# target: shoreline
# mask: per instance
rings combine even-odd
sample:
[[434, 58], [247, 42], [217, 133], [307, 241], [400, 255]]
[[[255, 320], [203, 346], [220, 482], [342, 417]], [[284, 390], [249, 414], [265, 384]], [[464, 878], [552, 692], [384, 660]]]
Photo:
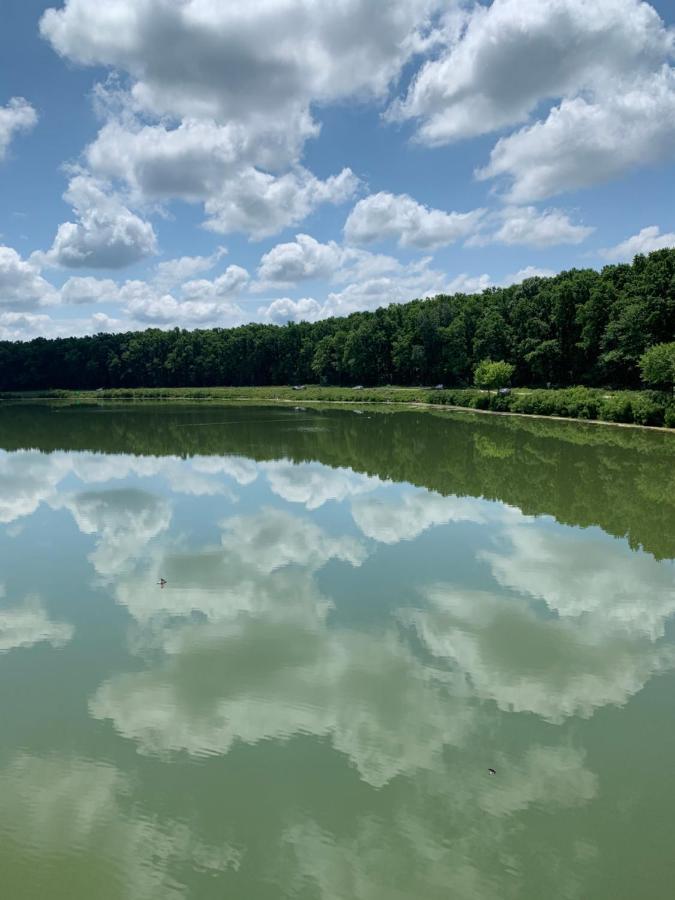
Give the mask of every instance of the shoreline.
[[[202, 389], [159, 388], [155, 389], [111, 389], [112, 397], [108, 391], [55, 391], [53, 395], [48, 392], [28, 392], [22, 395], [14, 392], [0, 393], [0, 404], [40, 402], [51, 403], [67, 403], [71, 402], [117, 404], [127, 403], [192, 404], [229, 404], [244, 403], [266, 405], [321, 405], [355, 407], [372, 407], [374, 412], [378, 407], [399, 407], [422, 410], [470, 414], [477, 414], [617, 427], [669, 433], [675, 435], [675, 428], [671, 427], [593, 418], [563, 416], [555, 414], [531, 413], [508, 410], [483, 409], [447, 403], [433, 403], [418, 399], [373, 399], [371, 395], [367, 399], [302, 397], [301, 392], [295, 397], [264, 396], [265, 389], [258, 388], [262, 395], [245, 393], [249, 388]], [[396, 388], [388, 390], [404, 392], [418, 390], [413, 388]], [[210, 391], [214, 392], [209, 396], [189, 396], [192, 390], [198, 395]], [[330, 388], [310, 388], [309, 390], [325, 390], [330, 393]], [[125, 396], [116, 395], [118, 390], [124, 392]], [[374, 388], [366, 390], [375, 391], [388, 389]], [[222, 397], [217, 394], [220, 389], [225, 393]], [[167, 390], [176, 392], [167, 395]], [[157, 396], [150, 392], [156, 390]]]

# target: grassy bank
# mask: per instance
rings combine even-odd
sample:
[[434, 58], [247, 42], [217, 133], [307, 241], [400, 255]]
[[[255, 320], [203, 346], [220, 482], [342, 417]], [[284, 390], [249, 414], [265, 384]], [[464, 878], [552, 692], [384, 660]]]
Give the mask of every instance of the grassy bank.
[[59, 390], [25, 393], [1, 393], [0, 400], [34, 399], [57, 399], [73, 401], [110, 400], [135, 401], [221, 401], [238, 400], [269, 401], [376, 403], [417, 403], [505, 413], [545, 416], [650, 426], [675, 428], [675, 398], [656, 391], [623, 391], [617, 392], [579, 387], [562, 389], [515, 389], [506, 395], [485, 392], [474, 389], [436, 389], [420, 387], [381, 387], [357, 389], [352, 388], [308, 386], [298, 390], [288, 386], [276, 387], [149, 388], [78, 391]]

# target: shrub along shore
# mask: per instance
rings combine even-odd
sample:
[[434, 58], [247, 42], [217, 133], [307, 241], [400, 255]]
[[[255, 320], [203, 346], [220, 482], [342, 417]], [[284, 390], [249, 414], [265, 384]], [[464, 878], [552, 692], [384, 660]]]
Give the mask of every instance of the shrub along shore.
[[92, 391], [56, 390], [19, 393], [0, 393], [0, 401], [48, 399], [75, 402], [110, 401], [160, 401], [219, 402], [235, 401], [312, 403], [391, 404], [424, 404], [432, 406], [524, 415], [531, 415], [655, 427], [675, 428], [675, 396], [664, 391], [609, 391], [597, 388], [576, 387], [556, 389], [514, 389], [507, 393], [483, 391], [474, 388], [443, 389], [420, 387], [392, 387], [350, 388], [306, 385], [301, 387], [219, 387], [197, 388], [123, 388]]

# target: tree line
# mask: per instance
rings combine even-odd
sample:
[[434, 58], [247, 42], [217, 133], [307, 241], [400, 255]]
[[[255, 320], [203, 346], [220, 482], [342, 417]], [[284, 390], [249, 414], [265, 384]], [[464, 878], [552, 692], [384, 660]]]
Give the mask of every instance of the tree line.
[[323, 320], [277, 325], [254, 323], [234, 328], [147, 330], [137, 332], [21, 342], [0, 342], [0, 390], [25, 390], [234, 385], [239, 386], [308, 383], [339, 385], [432, 384], [439, 382], [452, 386], [472, 385], [476, 366], [483, 360], [504, 361], [513, 367], [512, 384], [524, 386], [577, 385], [635, 388], [641, 384], [640, 358], [651, 347], [675, 339], [675, 248], [636, 256], [632, 263], [607, 266], [601, 270], [573, 269], [549, 278], [533, 277], [510, 287], [490, 288], [479, 294], [444, 295]]

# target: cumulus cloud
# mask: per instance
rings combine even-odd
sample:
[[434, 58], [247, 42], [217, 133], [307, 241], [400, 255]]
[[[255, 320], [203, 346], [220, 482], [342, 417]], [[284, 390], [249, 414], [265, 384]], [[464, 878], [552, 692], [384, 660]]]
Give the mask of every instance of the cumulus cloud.
[[410, 492], [406, 491], [401, 496], [385, 499], [378, 496], [358, 498], [352, 502], [352, 515], [355, 522], [364, 535], [386, 544], [393, 544], [406, 540], [413, 540], [429, 528], [454, 522], [467, 522], [480, 523], [486, 520], [479, 502], [455, 497], [444, 497], [433, 492], [419, 491]]
[[183, 295], [191, 300], [217, 300], [229, 298], [239, 293], [249, 281], [249, 275], [246, 269], [237, 265], [229, 265], [223, 274], [211, 280], [203, 279], [189, 281], [184, 283], [181, 288]]
[[[106, 104], [108, 121], [84, 155], [90, 170], [102, 178], [122, 179], [135, 199], [167, 200], [176, 197], [204, 203], [207, 227], [219, 233], [242, 231], [257, 239], [301, 221], [321, 203], [341, 203], [353, 195], [358, 181], [348, 168], [322, 181], [299, 164], [305, 142], [319, 132], [310, 114], [311, 103], [382, 96], [403, 65], [423, 46], [437, 0], [392, 3], [378, 13], [373, 27], [372, 0], [352, 0], [337, 7], [309, 8], [298, 0], [267, 4], [243, 11], [191, 1], [174, 8], [153, 0], [140, 6], [121, 0], [103, 14], [91, 0], [71, 0], [62, 10], [47, 10], [41, 22], [42, 32], [62, 55], [86, 64], [101, 64], [130, 73], [133, 83], [130, 97]], [[261, 56], [259, 34], [275, 34], [274, 49]], [[104, 40], [101, 29], [110, 31]]]
[[258, 313], [262, 320], [269, 323], [282, 325], [290, 321], [295, 322], [307, 321], [312, 322], [325, 317], [321, 304], [312, 298], [303, 298], [296, 300], [289, 298], [278, 298], [268, 304], [259, 307]]
[[603, 634], [610, 628], [631, 634], [644, 635], [654, 640], [663, 635], [666, 620], [675, 610], [675, 565], [657, 562], [645, 553], [633, 553], [621, 542], [608, 539], [581, 539], [575, 532], [561, 529], [535, 528], [533, 522], [524, 519], [523, 524], [509, 527], [505, 533], [507, 547], [506, 551], [484, 551], [481, 556], [490, 566], [498, 582], [504, 586], [544, 601], [561, 618], [583, 616], [587, 634]]
[[119, 292], [117, 283], [110, 279], [99, 279], [90, 276], [86, 277], [75, 276], [70, 278], [64, 283], [59, 292], [60, 302], [66, 305], [78, 305], [105, 302], [114, 302], [118, 300]]
[[308, 234], [297, 234], [294, 242], [277, 244], [261, 258], [257, 276], [261, 282], [278, 285], [293, 285], [300, 281], [318, 278], [330, 278], [339, 266], [343, 256], [343, 252], [339, 245], [333, 240], [324, 245]]
[[[528, 809], [541, 813], [582, 806], [596, 797], [600, 781], [588, 767], [584, 752], [573, 747], [532, 745], [497, 754], [498, 779], [486, 779], [476, 761], [476, 749], [482, 736], [469, 749], [455, 750], [447, 767], [440, 766], [428, 776], [417, 776], [414, 792], [398, 791], [385, 816], [367, 814], [350, 818], [350, 827], [333, 829], [323, 820], [321, 826], [306, 814], [284, 831], [283, 844], [292, 849], [297, 871], [292, 870], [291, 892], [310, 889], [322, 898], [352, 897], [356, 900], [380, 900], [385, 897], [449, 897], [500, 900], [522, 896], [528, 889], [519, 874], [525, 872], [533, 841], [522, 841], [523, 819], [513, 814]], [[550, 888], [540, 887], [543, 893], [573, 893], [580, 880], [580, 843], [587, 852], [583, 829], [556, 841], [556, 860], [570, 860], [550, 872]], [[505, 856], [515, 875], [508, 886], [501, 876]], [[480, 827], [475, 827], [477, 810], [480, 810]], [[495, 740], [493, 733], [485, 738], [488, 745]], [[575, 872], [569, 880], [566, 871]], [[493, 870], [486, 855], [493, 859]]]
[[[550, 722], [559, 723], [572, 716], [590, 717], [600, 706], [624, 704], [648, 682], [653, 675], [675, 666], [675, 651], [664, 642], [653, 644], [642, 634], [617, 633], [611, 626], [603, 632], [596, 630], [589, 634], [583, 616], [554, 618], [542, 616], [528, 603], [503, 594], [468, 590], [446, 585], [437, 585], [426, 589], [427, 608], [402, 614], [403, 621], [414, 626], [421, 641], [434, 657], [449, 661], [462, 672], [478, 697], [493, 700], [503, 712], [532, 713]], [[517, 635], [517, 641], [504, 641], [505, 634]]]
[[401, 268], [399, 272], [352, 282], [339, 291], [330, 292], [322, 308], [322, 316], [333, 316], [346, 315], [359, 310], [372, 310], [395, 303], [405, 303], [415, 298], [433, 296], [443, 292], [447, 286], [447, 280], [445, 274], [429, 267], [430, 259], [426, 258], [420, 261]]
[[[298, 733], [327, 737], [367, 783], [380, 787], [400, 773], [433, 768], [444, 746], [461, 742], [472, 725], [473, 712], [450, 693], [447, 673], [435, 673], [418, 660], [393, 628], [373, 641], [372, 636], [327, 626], [328, 600], [319, 592], [315, 575], [331, 560], [359, 566], [365, 557], [365, 547], [351, 536], [330, 536], [314, 522], [275, 509], [254, 514], [225, 521], [221, 548], [190, 554], [171, 554], [155, 563], [152, 571], [165, 571], [169, 582], [165, 591], [149, 592], [143, 588], [152, 573], [120, 581], [116, 595], [139, 623], [138, 644], [163, 651], [163, 660], [144, 672], [113, 676], [91, 698], [90, 711], [95, 717], [110, 719], [119, 733], [136, 741], [142, 752], [186, 751], [192, 755], [225, 754], [238, 742], [254, 743], [264, 740], [284, 740]], [[199, 665], [205, 654], [224, 663], [202, 674], [198, 704], [185, 688], [185, 673]], [[263, 642], [266, 648], [253, 682], [242, 674], [235, 660], [248, 657]], [[383, 692], [393, 703], [380, 703]]]
[[103, 576], [121, 573], [144, 551], [151, 540], [168, 529], [171, 519], [171, 507], [165, 499], [137, 489], [118, 489], [102, 491], [87, 491], [62, 499], [61, 503], [71, 512], [81, 532], [85, 534], [96, 535], [97, 546], [89, 558], [98, 573]]
[[62, 303], [93, 303], [103, 301], [120, 304], [131, 323], [153, 323], [157, 325], [181, 324], [186, 325], [195, 324], [229, 326], [244, 322], [244, 313], [234, 300], [244, 290], [249, 280], [248, 272], [240, 266], [231, 265], [221, 274], [212, 279], [198, 279], [185, 282], [172, 293], [164, 289], [167, 278], [173, 278], [180, 269], [198, 271], [205, 258], [197, 257], [171, 261], [173, 272], [164, 270], [151, 280], [128, 280], [120, 285], [110, 280], [101, 280], [93, 278], [71, 278], [63, 286], [59, 295]]
[[[137, 101], [156, 114], [243, 121], [263, 116], [283, 121], [299, 107], [307, 108], [310, 102], [327, 102], [356, 95], [383, 96], [400, 69], [419, 48], [435, 4], [427, 0], [397, 0], [375, 10], [372, 0], [352, 0], [336, 5], [309, 6], [300, 0], [259, 4], [249, 8], [236, 4], [215, 4], [192, 0], [176, 5], [154, 0], [115, 0], [104, 7], [92, 0], [68, 0], [61, 10], [48, 9], [40, 23], [41, 32], [61, 55], [83, 64], [109, 66], [127, 71], [134, 80], [134, 95]], [[274, 41], [261, 53], [260, 35], [274, 35]]]
[[29, 597], [20, 606], [0, 608], [0, 654], [18, 648], [27, 648], [39, 643], [49, 643], [55, 648], [62, 647], [69, 642], [75, 630], [70, 624], [55, 622], [50, 618], [38, 597]]
[[13, 97], [6, 106], [0, 108], [0, 163], [4, 160], [7, 154], [10, 144], [17, 133], [28, 131], [34, 127], [37, 122], [37, 113], [28, 101], [20, 97]]
[[[433, 768], [444, 746], [461, 743], [471, 726], [471, 711], [447, 694], [447, 678], [435, 678], [392, 633], [375, 642], [366, 635], [291, 622], [286, 624], [243, 619], [227, 630], [203, 626], [169, 658], [166, 668], [114, 677], [103, 685], [89, 703], [94, 717], [111, 719], [119, 733], [136, 741], [144, 752], [186, 751], [194, 755], [226, 754], [237, 741], [252, 744], [264, 740], [285, 740], [298, 733], [328, 738], [336, 750], [346, 757], [366, 783], [379, 788], [401, 773]], [[235, 676], [201, 679], [202, 690], [197, 703], [187, 694], [180, 674], [193, 666], [205, 650], [220, 655], [225, 660], [260, 645], [265, 640], [266, 656], [260, 662], [254, 684]], [[389, 698], [390, 704], [381, 704], [381, 696]]]
[[[189, 462], [176, 457], [145, 457], [112, 453], [104, 458], [97, 454], [56, 452], [48, 455], [33, 451], [18, 451], [11, 453], [0, 452], [0, 524], [8, 525], [33, 514], [44, 504], [55, 510], [66, 509], [72, 514], [83, 533], [95, 536], [98, 552], [103, 560], [121, 560], [121, 568], [156, 537], [167, 529], [170, 521], [170, 509], [162, 497], [136, 488], [91, 490], [92, 486], [129, 478], [162, 478], [174, 493], [196, 496], [219, 495], [232, 499], [231, 481], [241, 485], [251, 484], [258, 476], [258, 469], [252, 461], [237, 456], [217, 457], [195, 456]], [[90, 489], [74, 493], [63, 488], [64, 479], [80, 481]]]
[[75, 268], [122, 268], [157, 252], [156, 238], [152, 225], [131, 212], [115, 194], [110, 192], [110, 186], [87, 175], [77, 175], [71, 181], [64, 197], [73, 207], [79, 221], [62, 223], [59, 227], [51, 249], [42, 257], [47, 264]]
[[338, 282], [352, 282], [370, 279], [386, 274], [401, 273], [406, 269], [399, 260], [389, 255], [373, 253], [367, 250], [341, 245], [333, 240], [323, 244], [308, 234], [299, 233], [293, 241], [278, 244], [262, 256], [258, 270], [258, 281], [252, 286], [257, 293], [273, 287], [292, 286], [301, 282], [316, 279], [326, 279]]
[[[51, 893], [72, 895], [74, 881], [88, 897], [96, 894], [102, 883], [113, 884], [130, 900], [186, 900], [187, 888], [176, 876], [176, 870], [186, 866], [195, 867], [212, 875], [239, 868], [242, 853], [226, 843], [215, 845], [205, 842], [186, 823], [139, 808], [132, 781], [112, 765], [80, 758], [53, 754], [45, 757], [21, 753], [0, 772], [0, 788], [3, 798], [0, 826], [19, 856], [30, 855], [32, 863], [23, 876], [23, 884], [30, 893], [42, 893], [47, 883]], [[53, 859], [68, 859], [68, 865], [53, 865]]]
[[601, 256], [609, 261], [631, 261], [635, 255], [648, 253], [661, 249], [675, 247], [675, 233], [662, 233], [659, 227], [655, 225], [646, 227], [617, 245], [613, 247], [603, 249], [599, 251]]
[[168, 290], [185, 282], [196, 275], [211, 270], [227, 252], [226, 247], [219, 247], [216, 251], [208, 256], [184, 256], [163, 261], [156, 266], [152, 282], [162, 289]]
[[413, 80], [406, 97], [391, 108], [390, 118], [419, 120], [419, 139], [432, 145], [490, 132], [525, 120], [542, 100], [568, 96], [582, 90], [602, 86], [612, 90], [612, 79], [634, 69], [642, 70], [658, 64], [672, 49], [674, 40], [651, 5], [636, 0], [599, 0], [590, 7], [581, 0], [497, 0], [488, 6], [475, 5], [467, 17], [462, 34], [437, 58], [426, 62]]
[[21, 311], [33, 309], [37, 307], [55, 303], [58, 299], [57, 291], [40, 274], [39, 268], [33, 260], [25, 260], [11, 247], [0, 245], [0, 309]]
[[492, 152], [488, 165], [476, 172], [482, 180], [504, 175], [510, 183], [506, 197], [517, 203], [543, 199], [561, 192], [579, 189], [617, 177], [633, 167], [656, 162], [672, 154], [675, 147], [675, 69], [665, 67], [657, 73], [633, 82], [617, 83], [613, 94], [595, 101], [581, 97], [565, 100], [551, 111], [547, 118], [498, 141]]
[[366, 556], [361, 542], [349, 537], [334, 538], [329, 536], [311, 520], [301, 519], [277, 509], [269, 508], [254, 517], [235, 517], [222, 522], [224, 546], [236, 546], [239, 560], [245, 564], [266, 573], [270, 573], [284, 566], [291, 564], [303, 566], [313, 571], [321, 567], [328, 559], [340, 559], [354, 566], [360, 565]]
[[299, 164], [302, 147], [307, 138], [318, 132], [306, 114], [293, 123], [288, 121], [240, 124], [232, 121], [222, 126], [212, 120], [188, 119], [175, 126], [142, 124], [134, 116], [126, 115], [108, 122], [84, 153], [88, 166], [101, 177], [122, 180], [136, 202], [169, 200], [176, 197], [191, 202], [203, 202], [207, 217], [204, 226], [218, 233], [242, 231], [258, 239], [301, 221], [321, 203], [341, 203], [352, 195], [359, 181], [348, 168], [322, 181]]
[[284, 461], [263, 464], [262, 468], [273, 492], [288, 502], [302, 504], [309, 510], [317, 509], [329, 502], [340, 502], [348, 498], [371, 492], [382, 484], [380, 479], [356, 473], [349, 469], [342, 468], [332, 469], [315, 463], [297, 465]]
[[566, 213], [559, 209], [548, 209], [541, 211], [532, 205], [525, 207], [508, 207], [490, 216], [485, 224], [493, 230], [482, 230], [467, 240], [467, 246], [483, 246], [494, 243], [510, 245], [522, 245], [541, 248], [563, 244], [580, 244], [596, 229], [588, 226], [574, 224]]
[[[523, 128], [498, 140], [487, 165], [476, 172], [479, 179], [505, 177], [509, 202], [524, 203], [581, 188], [616, 177], [632, 167], [652, 163], [672, 155], [675, 148], [675, 71], [672, 66], [675, 43], [673, 30], [666, 27], [653, 6], [640, 0], [600, 0], [591, 7], [580, 0], [497, 0], [488, 6], [477, 4], [468, 12], [458, 37], [449, 41], [445, 50], [424, 64], [413, 80], [406, 96], [392, 105], [387, 116], [392, 120], [415, 119], [418, 140], [433, 146], [522, 124]], [[530, 118], [543, 104], [547, 110], [540, 121], [530, 124]]]
[[352, 210], [345, 224], [344, 232], [347, 240], [354, 243], [370, 243], [375, 241], [394, 240], [401, 246], [430, 249], [450, 244], [470, 234], [476, 227], [485, 210], [475, 210], [467, 213], [447, 212], [436, 209], [429, 209], [406, 194], [396, 195], [386, 192], [380, 192], [360, 200]]
[[126, 312], [139, 323], [158, 325], [179, 325], [187, 326], [192, 325], [230, 327], [244, 322], [243, 312], [238, 305], [229, 302], [221, 303], [188, 300], [184, 301], [178, 300], [170, 294], [156, 295], [143, 286], [138, 290], [134, 290], [132, 295], [127, 297]]
[[462, 273], [454, 278], [444, 286], [443, 293], [447, 294], [462, 293], [470, 294], [479, 293], [493, 285], [492, 278], [486, 273], [476, 276], [472, 276], [466, 273]]
[[322, 181], [307, 170], [300, 167], [293, 171], [277, 176], [251, 168], [240, 173], [232, 182], [227, 184], [221, 194], [209, 197], [205, 203], [206, 218], [205, 227], [218, 233], [242, 231], [257, 239], [274, 234], [283, 228], [300, 222], [322, 203], [340, 204], [353, 195], [358, 184], [358, 180], [349, 168], [344, 169], [337, 175]]
[[[352, 269], [350, 260], [345, 261], [345, 267], [336, 273], [336, 278], [356, 278], [339, 290], [329, 292], [324, 301], [320, 302], [314, 298], [303, 298], [297, 301], [287, 297], [277, 299], [259, 307], [258, 314], [263, 320], [282, 324], [288, 321], [313, 321], [334, 316], [343, 316], [359, 310], [373, 310], [395, 303], [404, 303], [416, 298], [429, 297], [444, 293], [451, 294], [456, 292], [477, 293], [493, 284], [488, 274], [473, 276], [463, 273], [449, 281], [443, 272], [430, 268], [430, 258], [424, 258], [408, 265], [403, 265], [390, 257], [373, 255], [371, 259], [356, 260]], [[359, 272], [364, 275], [358, 280]]]
[[516, 272], [508, 275], [507, 275], [503, 283], [507, 286], [520, 283], [527, 279], [537, 277], [545, 278], [552, 277], [556, 274], [553, 270], [542, 267], [528, 266]]

